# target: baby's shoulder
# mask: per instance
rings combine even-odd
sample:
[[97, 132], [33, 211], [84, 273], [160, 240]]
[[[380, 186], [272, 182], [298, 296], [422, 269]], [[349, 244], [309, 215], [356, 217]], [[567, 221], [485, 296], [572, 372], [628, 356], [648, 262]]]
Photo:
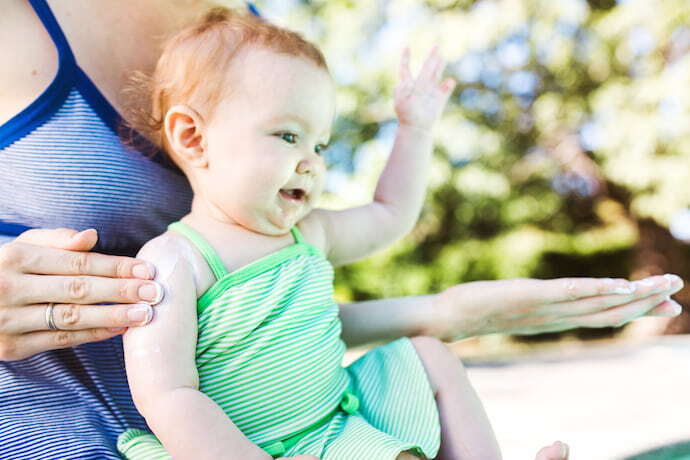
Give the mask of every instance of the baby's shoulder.
[[152, 262], [156, 267], [157, 273], [171, 270], [178, 264], [185, 264], [193, 275], [196, 288], [196, 298], [200, 297], [212, 285], [215, 280], [213, 273], [200, 252], [187, 238], [175, 232], [168, 231], [144, 243], [136, 257]]
[[316, 247], [324, 253], [326, 253], [327, 248], [325, 231], [318, 216], [318, 210], [311, 212], [301, 220], [297, 225], [297, 227], [306, 242]]

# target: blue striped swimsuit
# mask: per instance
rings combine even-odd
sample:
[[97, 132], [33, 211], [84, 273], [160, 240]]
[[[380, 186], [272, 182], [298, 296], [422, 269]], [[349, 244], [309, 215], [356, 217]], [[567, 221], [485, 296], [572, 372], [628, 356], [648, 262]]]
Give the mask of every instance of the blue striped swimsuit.
[[[29, 228], [69, 227], [77, 229], [96, 228], [99, 232], [98, 252], [133, 256], [144, 242], [165, 231], [167, 225], [189, 212], [192, 195], [187, 179], [161, 155], [151, 156], [122, 146], [116, 134], [121, 118], [78, 65], [66, 39], [45, 0], [31, 0], [31, 4], [52, 38], [59, 52], [58, 73], [48, 88], [30, 105], [0, 128], [0, 153], [2, 160], [0, 171], [0, 245]], [[20, 361], [0, 362], [0, 459], [121, 459], [116, 449], [117, 435], [130, 428], [148, 428], [132, 402], [125, 375], [121, 340], [119, 336], [109, 340], [40, 354]]]

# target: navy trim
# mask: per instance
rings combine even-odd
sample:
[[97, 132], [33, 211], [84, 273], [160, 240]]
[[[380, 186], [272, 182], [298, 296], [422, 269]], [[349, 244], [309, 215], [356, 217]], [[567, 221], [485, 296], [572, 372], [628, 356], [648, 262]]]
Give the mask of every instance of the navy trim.
[[102, 94], [84, 71], [80, 67], [76, 66], [76, 81], [75, 86], [86, 101], [97, 114], [102, 121], [117, 135], [121, 138], [122, 142], [140, 152], [146, 158], [157, 163], [166, 168], [181, 175], [184, 175], [179, 168], [166, 154], [147, 139], [135, 130], [128, 128], [119, 114]]
[[0, 221], [0, 235], [9, 236], [17, 236], [26, 231], [32, 228], [24, 225], [14, 223], [4, 222]]
[[57, 49], [58, 55], [58, 68], [55, 76], [49, 86], [27, 107], [5, 123], [0, 126], [0, 149], [5, 148], [26, 135], [42, 124], [54, 114], [62, 105], [75, 81], [74, 71], [76, 64], [72, 51], [50, 8], [44, 0], [30, 0], [31, 5], [50, 36]]
[[74, 67], [70, 67], [60, 64], [55, 77], [48, 87], [44, 90], [42, 94], [27, 107], [5, 123], [6, 124], [0, 125], [0, 149], [3, 149], [25, 136], [44, 123], [62, 106], [74, 84]]
[[261, 17], [261, 14], [257, 7], [251, 2], [247, 2], [247, 7], [252, 14], [258, 17]]
[[121, 119], [120, 115], [116, 111], [86, 74], [80, 67], [76, 66], [76, 77], [75, 86], [80, 92], [83, 97], [106, 125], [115, 133], [117, 133], [117, 126]]
[[[52, 11], [45, 0], [30, 0], [31, 5], [55, 44], [58, 54], [58, 67], [56, 75], [48, 87], [27, 107], [5, 123], [0, 126], [0, 149], [4, 149], [16, 141], [22, 138], [44, 123], [62, 106], [72, 87], [76, 87], [84, 98], [107, 126], [117, 135], [123, 136], [123, 122], [122, 118], [77, 63], [70, 46]], [[159, 149], [138, 132], [125, 129], [128, 140], [133, 147], [143, 152], [145, 157], [178, 174], [183, 174], [177, 166]], [[261, 17], [259, 10], [252, 2], [247, 2], [247, 8], [254, 16]]]
[[63, 104], [72, 88], [77, 88], [82, 96], [99, 117], [116, 135], [121, 136], [126, 133], [131, 147], [142, 152], [144, 157], [182, 176], [182, 171], [162, 151], [136, 131], [123, 129], [124, 124], [121, 116], [107, 100], [83, 70], [79, 67], [69, 44], [53, 13], [45, 0], [30, 0], [31, 5], [49, 34], [58, 51], [58, 67], [56, 75], [51, 83], [35, 101], [0, 127], [0, 149], [3, 149], [27, 135], [47, 121]]

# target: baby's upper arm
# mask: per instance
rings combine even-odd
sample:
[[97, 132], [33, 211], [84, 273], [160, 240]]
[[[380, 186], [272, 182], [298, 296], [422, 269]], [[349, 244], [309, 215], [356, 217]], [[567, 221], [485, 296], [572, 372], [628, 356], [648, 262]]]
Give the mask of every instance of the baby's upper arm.
[[338, 266], [364, 258], [396, 241], [399, 237], [399, 232], [394, 224], [395, 216], [384, 206], [375, 202], [354, 208], [339, 210], [316, 209], [300, 222], [300, 228], [305, 236], [311, 243], [310, 236], [320, 243], [315, 245], [321, 249], [334, 266]]
[[197, 336], [196, 296], [195, 278], [187, 246], [177, 237], [166, 233], [146, 243], [136, 257], [153, 263], [157, 270], [155, 280], [163, 286], [164, 292], [163, 300], [154, 307], [154, 315], [152, 321], [146, 326], [129, 328], [124, 334], [123, 339], [127, 374], [133, 398], [140, 412], [145, 413], [146, 402], [162, 390], [180, 387], [198, 388], [198, 375], [195, 364], [195, 352]]

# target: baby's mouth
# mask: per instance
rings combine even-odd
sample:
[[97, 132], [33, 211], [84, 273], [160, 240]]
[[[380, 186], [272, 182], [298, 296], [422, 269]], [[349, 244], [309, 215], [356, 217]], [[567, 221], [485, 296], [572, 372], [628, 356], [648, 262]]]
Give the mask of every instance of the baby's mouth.
[[280, 189], [280, 195], [289, 200], [296, 201], [304, 201], [306, 196], [306, 192], [302, 189]]

